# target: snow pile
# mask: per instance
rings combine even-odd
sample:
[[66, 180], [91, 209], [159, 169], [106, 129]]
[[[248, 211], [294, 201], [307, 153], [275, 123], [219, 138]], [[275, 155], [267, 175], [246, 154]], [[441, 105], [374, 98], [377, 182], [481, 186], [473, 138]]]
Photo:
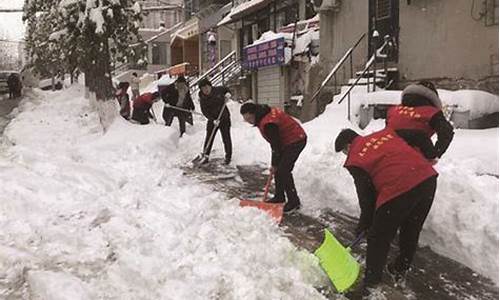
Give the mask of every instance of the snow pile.
[[[296, 249], [268, 217], [254, 209], [240, 208], [236, 200], [227, 200], [207, 186], [186, 178], [179, 166], [200, 149], [192, 146], [200, 143], [204, 130], [201, 121], [188, 130], [187, 139], [179, 141], [177, 129], [154, 124], [143, 126], [134, 125], [118, 118], [103, 136], [97, 114], [90, 109], [81, 88], [73, 87], [65, 91], [40, 93], [39, 98], [25, 101], [20, 108], [21, 112], [6, 129], [4, 149], [0, 158], [0, 194], [2, 198], [0, 202], [0, 241], [0, 298], [61, 299], [165, 299], [165, 294], [170, 299], [324, 299], [312, 286], [325, 284], [325, 278], [312, 255]], [[25, 281], [28, 289], [21, 288]]]
[[488, 114], [494, 113], [499, 111], [499, 96], [487, 92], [476, 90], [463, 90], [453, 91], [439, 90], [439, 95], [442, 100], [444, 105], [452, 106], [455, 111], [470, 111], [470, 119], [476, 119]]
[[[498, 112], [499, 108], [499, 100], [498, 96], [484, 91], [474, 90], [464, 90], [452, 91], [441, 89], [439, 89], [438, 92], [444, 106], [446, 105], [456, 111], [470, 111], [470, 119], [474, 119], [479, 118], [487, 114]], [[352, 93], [356, 93], [353, 103], [353, 112], [356, 114], [360, 106], [364, 106], [376, 104], [382, 104], [395, 105], [401, 103], [401, 91], [389, 91], [383, 90], [370, 93], [366, 93], [366, 88], [362, 87], [354, 89]], [[345, 91], [347, 89], [343, 86], [342, 95]]]

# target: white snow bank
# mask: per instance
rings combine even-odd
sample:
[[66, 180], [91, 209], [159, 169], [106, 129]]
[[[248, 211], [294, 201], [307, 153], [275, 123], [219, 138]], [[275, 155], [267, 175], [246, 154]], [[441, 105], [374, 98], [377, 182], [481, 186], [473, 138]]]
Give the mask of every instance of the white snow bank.
[[154, 124], [142, 126], [130, 124], [119, 117], [103, 136], [97, 114], [89, 108], [88, 101], [82, 98], [83, 88], [73, 87], [65, 91], [40, 93], [39, 98], [23, 101], [21, 112], [4, 131], [8, 142], [0, 158], [0, 228], [0, 239], [5, 246], [0, 247], [0, 258], [9, 257], [0, 261], [0, 298], [6, 297], [22, 276], [25, 268], [30, 269], [28, 299], [57, 299], [164, 299], [166, 294], [171, 299], [324, 299], [313, 286], [325, 284], [325, 277], [311, 254], [296, 249], [266, 215], [253, 209], [240, 208], [236, 200], [226, 200], [223, 195], [212, 191], [210, 187], [186, 178], [178, 167], [199, 151], [204, 124], [197, 122], [194, 128], [189, 128], [186, 139], [179, 141], [177, 129]]
[[[439, 89], [438, 92], [443, 104], [451, 107], [457, 111], [470, 111], [470, 118], [475, 119], [483, 116], [487, 114], [498, 112], [499, 108], [499, 100], [498, 96], [487, 92], [476, 90], [464, 90], [452, 91]], [[366, 93], [366, 88], [361, 87], [354, 90], [353, 94], [356, 93], [355, 101], [353, 101], [353, 105], [354, 111], [358, 111], [360, 105], [383, 104], [397, 105], [401, 103], [401, 91], [378, 91], [370, 93]], [[342, 93], [346, 90], [344, 87]]]
[[28, 284], [30, 291], [31, 299], [36, 300], [64, 300], [68, 299], [77, 300], [90, 300], [89, 293], [86, 291], [84, 282], [71, 274], [48, 271], [29, 271], [27, 278]]
[[476, 90], [460, 90], [456, 91], [438, 90], [440, 97], [445, 105], [454, 106], [456, 111], [470, 111], [470, 118], [475, 119], [483, 116], [487, 114], [494, 113], [499, 111], [499, 97], [488, 92]]

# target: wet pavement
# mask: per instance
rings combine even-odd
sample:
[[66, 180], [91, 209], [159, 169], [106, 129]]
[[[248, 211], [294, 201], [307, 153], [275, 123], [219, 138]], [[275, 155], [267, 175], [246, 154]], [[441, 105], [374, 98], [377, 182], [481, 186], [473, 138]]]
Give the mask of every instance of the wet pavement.
[[[455, 261], [434, 252], [428, 247], [418, 249], [414, 262], [414, 266], [407, 279], [407, 287], [403, 289], [394, 287], [386, 276], [382, 289], [385, 298], [389, 300], [404, 299], [441, 299], [445, 300], [468, 299], [499, 299], [498, 288], [488, 279], [476, 273], [467, 267]], [[325, 228], [329, 228], [343, 245], [347, 245], [355, 238], [354, 233], [357, 222], [356, 218], [337, 211], [324, 210], [318, 218], [299, 213], [295, 213], [285, 217], [281, 225], [285, 234], [293, 244], [312, 253], [317, 249], [322, 242]], [[217, 159], [200, 168], [187, 167], [183, 169], [185, 175], [213, 186], [214, 190], [225, 193], [230, 198], [255, 195], [261, 191], [266, 182], [265, 167], [256, 165], [246, 166], [222, 166], [222, 160]], [[366, 250], [366, 243], [364, 242], [352, 250], [353, 254], [363, 263]], [[333, 286], [316, 288], [330, 299], [339, 299], [339, 294], [335, 293]], [[349, 299], [360, 299], [359, 284], [357, 289], [345, 295]], [[397, 240], [392, 245], [389, 261], [397, 251]]]

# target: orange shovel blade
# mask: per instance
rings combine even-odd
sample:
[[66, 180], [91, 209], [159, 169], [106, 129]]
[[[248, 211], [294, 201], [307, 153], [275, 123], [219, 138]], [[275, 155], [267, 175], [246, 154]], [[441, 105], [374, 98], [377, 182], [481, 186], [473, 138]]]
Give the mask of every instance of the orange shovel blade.
[[255, 207], [265, 212], [271, 216], [278, 224], [281, 223], [283, 215], [283, 204], [281, 203], [269, 203], [261, 201], [249, 200], [243, 199], [245, 200], [240, 200], [240, 206], [243, 207]]

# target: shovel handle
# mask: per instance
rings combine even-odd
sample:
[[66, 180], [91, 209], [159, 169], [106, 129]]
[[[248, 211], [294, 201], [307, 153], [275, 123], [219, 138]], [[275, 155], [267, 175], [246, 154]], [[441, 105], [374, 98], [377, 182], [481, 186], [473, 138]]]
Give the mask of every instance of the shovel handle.
[[365, 232], [364, 231], [362, 232], [356, 237], [354, 241], [352, 241], [348, 247], [349, 248], [351, 248], [357, 245], [365, 236]]
[[273, 173], [271, 172], [268, 177], [265, 187], [263, 200], [261, 201], [266, 202], [268, 195], [270, 187], [273, 177]]

